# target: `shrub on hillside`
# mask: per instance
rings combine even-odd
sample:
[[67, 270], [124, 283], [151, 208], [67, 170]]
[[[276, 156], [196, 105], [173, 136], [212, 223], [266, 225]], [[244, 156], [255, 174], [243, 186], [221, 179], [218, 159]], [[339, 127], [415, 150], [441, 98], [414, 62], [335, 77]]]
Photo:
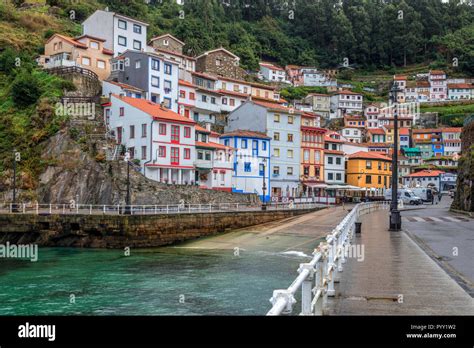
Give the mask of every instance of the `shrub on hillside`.
[[35, 104], [38, 100], [41, 95], [40, 83], [36, 77], [27, 71], [24, 71], [17, 75], [11, 87], [11, 95], [14, 102], [18, 107], [26, 107]]

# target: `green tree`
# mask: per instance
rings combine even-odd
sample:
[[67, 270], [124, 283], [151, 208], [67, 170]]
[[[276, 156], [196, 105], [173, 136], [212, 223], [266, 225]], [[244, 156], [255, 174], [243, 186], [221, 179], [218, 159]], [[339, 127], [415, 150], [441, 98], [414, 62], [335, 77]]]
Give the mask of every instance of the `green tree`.
[[38, 80], [35, 75], [30, 72], [24, 70], [18, 74], [12, 84], [11, 89], [11, 95], [14, 102], [16, 106], [21, 107], [27, 107], [32, 105], [36, 103], [41, 95], [41, 91], [40, 84]]

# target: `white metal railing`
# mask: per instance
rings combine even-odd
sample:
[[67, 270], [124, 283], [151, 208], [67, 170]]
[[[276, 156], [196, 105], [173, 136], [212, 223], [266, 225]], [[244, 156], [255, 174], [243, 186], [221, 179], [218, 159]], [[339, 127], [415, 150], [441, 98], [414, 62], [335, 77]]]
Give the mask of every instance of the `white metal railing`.
[[346, 255], [345, 250], [350, 244], [355, 231], [355, 224], [361, 215], [367, 214], [380, 209], [389, 209], [389, 202], [381, 202], [361, 203], [355, 206], [351, 211], [326, 238], [313, 253], [314, 257], [309, 263], [300, 264], [298, 271], [299, 275], [287, 289], [275, 290], [270, 301], [273, 305], [267, 315], [272, 316], [292, 313], [294, 304], [296, 303], [295, 295], [299, 288], [301, 288], [301, 310], [300, 315], [322, 315], [324, 306], [328, 296], [335, 296], [334, 284], [336, 275], [343, 271], [343, 265], [346, 261]]
[[[64, 204], [12, 203], [0, 203], [0, 213], [31, 214], [69, 214], [92, 215], [117, 215], [121, 214], [138, 215], [171, 214], [225, 212], [261, 211], [263, 206], [259, 203], [222, 203], [188, 204], [182, 203], [162, 205], [125, 205], [121, 204], [113, 205], [103, 205], [81, 204], [72, 203]], [[312, 209], [319, 207], [324, 207], [324, 205], [313, 203], [273, 203], [267, 203], [267, 210], [277, 211], [284, 210]]]

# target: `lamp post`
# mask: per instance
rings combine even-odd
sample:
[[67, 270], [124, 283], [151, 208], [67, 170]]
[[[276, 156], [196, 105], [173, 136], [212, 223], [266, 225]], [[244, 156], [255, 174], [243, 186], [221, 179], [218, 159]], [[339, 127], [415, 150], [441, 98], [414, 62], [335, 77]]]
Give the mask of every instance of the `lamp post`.
[[391, 97], [392, 103], [394, 110], [393, 114], [394, 116], [394, 144], [392, 160], [392, 197], [390, 210], [389, 231], [399, 231], [401, 228], [401, 217], [400, 212], [398, 209], [398, 140], [398, 104], [397, 95], [400, 90], [396, 84], [394, 83], [391, 90]]
[[262, 162], [263, 168], [263, 177], [262, 192], [263, 196], [262, 211], [266, 211], [267, 210], [266, 199], [266, 182], [265, 178], [266, 162], [266, 158], [264, 158]]
[[126, 203], [124, 211], [124, 214], [129, 215], [131, 214], [131, 202], [130, 183], [130, 169], [129, 171], [130, 166], [129, 159], [130, 155], [128, 151], [125, 155], [125, 160], [127, 167], [127, 185], [126, 183], [127, 188], [126, 199]]
[[17, 162], [20, 161], [20, 153], [15, 150], [14, 148], [13, 153], [13, 157], [14, 155], [13, 162], [13, 189], [12, 206], [11, 211], [14, 212], [18, 212], [19, 210], [16, 201], [16, 182], [17, 172], [16, 174], [17, 168]]

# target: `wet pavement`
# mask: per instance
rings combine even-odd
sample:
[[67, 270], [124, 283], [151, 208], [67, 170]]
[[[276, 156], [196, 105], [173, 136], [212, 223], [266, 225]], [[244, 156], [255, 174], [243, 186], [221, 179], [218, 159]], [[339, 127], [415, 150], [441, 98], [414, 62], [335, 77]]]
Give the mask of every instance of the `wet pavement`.
[[451, 198], [445, 196], [438, 205], [427, 204], [423, 210], [404, 212], [402, 220], [403, 229], [410, 235], [415, 242], [474, 298], [474, 219], [466, 215], [450, 212], [449, 208], [452, 202]]
[[[349, 258], [340, 274], [340, 283], [336, 283], [336, 297], [329, 298], [326, 310], [327, 314], [338, 315], [474, 315], [474, 301], [462, 287], [454, 280], [404, 232], [388, 232], [389, 211], [379, 211], [362, 217], [362, 234], [355, 237], [354, 242], [364, 248], [363, 259]], [[402, 213], [404, 223], [407, 215], [411, 214], [416, 215], [430, 213], [427, 207]]]

